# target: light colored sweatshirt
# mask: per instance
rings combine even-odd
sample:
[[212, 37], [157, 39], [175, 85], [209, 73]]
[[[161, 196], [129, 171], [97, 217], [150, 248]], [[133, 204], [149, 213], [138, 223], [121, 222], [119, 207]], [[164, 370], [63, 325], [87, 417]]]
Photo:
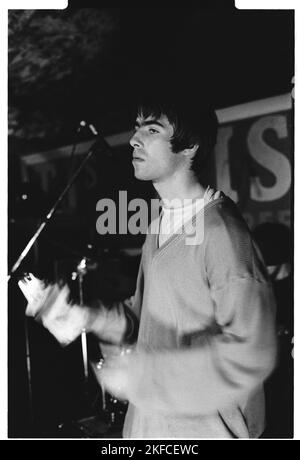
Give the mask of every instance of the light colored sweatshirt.
[[181, 200], [177, 199], [175, 203], [176, 207], [170, 206], [170, 204], [167, 206], [163, 204], [159, 219], [157, 219], [157, 233], [159, 233], [158, 243], [159, 247], [173, 234], [181, 230], [182, 227], [191, 219], [194, 214], [199, 212], [208, 202], [220, 197], [222, 191], [216, 191], [208, 185], [202, 199], [197, 198], [186, 200]]
[[185, 233], [174, 234], [158, 248], [158, 235], [148, 233], [143, 249], [135, 295], [128, 304], [140, 320], [136, 352], [129, 369], [129, 405], [123, 432], [124, 438], [198, 438], [257, 437], [262, 434], [264, 427], [264, 401], [262, 384], [274, 367], [276, 358], [275, 305], [272, 289], [265, 270], [246, 224], [232, 201], [224, 195], [207, 204], [192, 220], [198, 226], [204, 225], [204, 238], [201, 244], [187, 245]]

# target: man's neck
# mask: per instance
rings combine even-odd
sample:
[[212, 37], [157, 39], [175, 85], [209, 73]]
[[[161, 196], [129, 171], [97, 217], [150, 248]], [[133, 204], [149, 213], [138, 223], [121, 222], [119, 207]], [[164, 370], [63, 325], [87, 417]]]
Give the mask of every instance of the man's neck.
[[[168, 203], [172, 202], [176, 203], [176, 200], [183, 202], [183, 200], [199, 198], [203, 198], [206, 188], [203, 187], [198, 181], [192, 174], [186, 175], [174, 175], [163, 181], [159, 182], [153, 182], [153, 185], [164, 203], [165, 203], [168, 208]], [[176, 207], [176, 204], [173, 206]]]

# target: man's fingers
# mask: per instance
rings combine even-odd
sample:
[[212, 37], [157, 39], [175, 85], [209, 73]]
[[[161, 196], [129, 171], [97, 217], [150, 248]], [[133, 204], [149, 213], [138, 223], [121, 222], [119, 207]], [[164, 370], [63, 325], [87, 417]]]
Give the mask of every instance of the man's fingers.
[[44, 301], [47, 295], [47, 290], [43, 282], [30, 273], [29, 275], [25, 277], [18, 281], [18, 284], [28, 303], [25, 314], [28, 316], [36, 316], [36, 315], [42, 307]]

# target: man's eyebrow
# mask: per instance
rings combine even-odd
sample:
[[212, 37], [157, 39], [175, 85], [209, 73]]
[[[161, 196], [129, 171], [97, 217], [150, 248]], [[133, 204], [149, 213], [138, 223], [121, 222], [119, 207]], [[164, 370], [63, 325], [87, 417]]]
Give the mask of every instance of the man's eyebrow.
[[162, 123], [155, 119], [152, 119], [148, 120], [142, 120], [141, 122], [137, 120], [136, 119], [135, 126], [136, 127], [140, 127], [144, 126], [155, 125], [159, 126], [163, 128], [165, 128], [165, 127]]

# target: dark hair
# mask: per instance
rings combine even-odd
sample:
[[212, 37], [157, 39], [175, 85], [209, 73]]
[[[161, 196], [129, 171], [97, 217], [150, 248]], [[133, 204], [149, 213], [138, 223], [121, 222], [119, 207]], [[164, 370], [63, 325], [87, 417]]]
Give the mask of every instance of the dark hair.
[[149, 94], [141, 98], [138, 103], [138, 114], [144, 118], [152, 117], [159, 118], [165, 114], [174, 129], [174, 134], [171, 140], [172, 149], [174, 153], [178, 153], [186, 148], [190, 148], [197, 144], [199, 145], [192, 162], [191, 168], [198, 178], [202, 170], [206, 165], [207, 160], [212, 152], [216, 142], [218, 120], [215, 112], [205, 99], [196, 99], [195, 95], [188, 96], [185, 91], [185, 98], [175, 93], [170, 94], [168, 91], [158, 91], [154, 94]]

